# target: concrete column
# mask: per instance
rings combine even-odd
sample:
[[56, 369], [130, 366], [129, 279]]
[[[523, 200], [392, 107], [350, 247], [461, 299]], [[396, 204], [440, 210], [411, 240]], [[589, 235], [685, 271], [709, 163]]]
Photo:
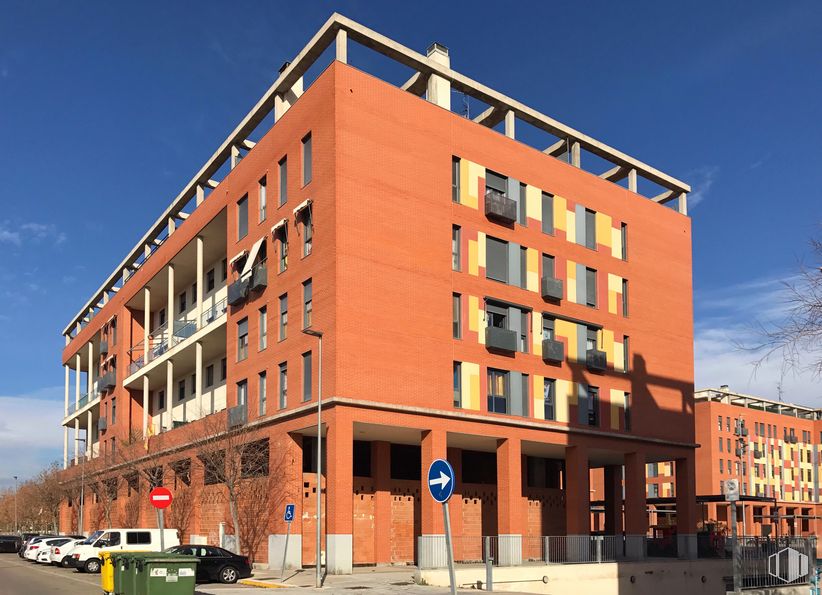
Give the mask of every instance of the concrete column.
[[66, 469], [68, 466], [68, 458], [69, 436], [69, 430], [67, 426], [64, 426], [63, 431], [64, 429], [64, 435], [63, 439], [64, 443], [63, 448], [63, 469]]
[[237, 165], [241, 159], [240, 149], [236, 145], [232, 145], [231, 149], [230, 158], [230, 169], [234, 169]]
[[93, 421], [92, 415], [92, 411], [90, 409], [87, 413], [87, 421], [86, 444], [86, 458], [90, 460], [92, 453], [92, 449], [94, 437], [92, 429]]
[[383, 441], [373, 441], [372, 446], [372, 469], [375, 485], [375, 529], [374, 533], [375, 541], [375, 561], [378, 565], [391, 563], [391, 532], [383, 528], [390, 527], [391, 519], [390, 457], [390, 443]]
[[327, 450], [326, 516], [327, 538], [327, 550], [326, 554], [327, 572], [331, 574], [352, 574], [353, 564], [353, 422], [348, 411], [343, 408], [336, 408], [333, 412], [333, 421], [328, 427], [327, 439], [325, 443]]
[[75, 409], [79, 406], [80, 395], [81, 373], [81, 357], [79, 353], [75, 357]]
[[508, 110], [505, 114], [504, 125], [505, 136], [514, 139], [515, 137], [515, 123], [516, 121], [515, 114], [512, 110]]
[[338, 29], [336, 36], [336, 60], [343, 63], [347, 63], [347, 31], [343, 29]]
[[198, 184], [196, 188], [196, 192], [195, 205], [198, 206], [204, 201], [205, 197], [205, 188], [202, 184]]
[[149, 338], [151, 322], [151, 299], [150, 297], [151, 293], [150, 289], [147, 285], [143, 290], [144, 298], [143, 336], [143, 345], [144, 349], [143, 356], [143, 365], [147, 364], [149, 359]]
[[[173, 421], [172, 411], [173, 407], [173, 361], [168, 358], [166, 366], [166, 377], [165, 406], [170, 421], [168, 426], [171, 426]], [[160, 416], [160, 423], [161, 431], [165, 430], [164, 421], [166, 416], [161, 411]]]
[[622, 535], [623, 528], [622, 515], [622, 467], [618, 465], [607, 465], [604, 469], [605, 524], [604, 528], [607, 535]]
[[197, 409], [198, 409], [197, 418], [201, 418], [205, 416], [202, 400], [202, 381], [203, 359], [203, 347], [202, 342], [197, 341], [195, 345], [195, 401]]
[[64, 365], [64, 417], [68, 416], [69, 401], [70, 381], [70, 370], [68, 365]]
[[496, 453], [497, 467], [497, 493], [498, 541], [498, 564], [506, 566], [518, 565], [522, 563], [523, 507], [522, 502], [522, 476], [521, 443], [519, 439], [512, 438], [498, 440]]
[[571, 143], [570, 150], [570, 162], [573, 166], [577, 167], [581, 167], [581, 148], [579, 142], [575, 141]]
[[74, 436], [75, 440], [74, 445], [74, 461], [75, 465], [78, 464], [79, 458], [79, 443], [77, 439], [79, 438], [79, 417], [76, 417], [74, 423]]
[[174, 328], [174, 318], [175, 284], [174, 267], [170, 263], [167, 268], [167, 280], [168, 290], [166, 310], [168, 349], [172, 347], [171, 339], [172, 339]]
[[444, 526], [442, 506], [432, 498], [427, 483], [428, 468], [435, 459], [447, 457], [447, 436], [445, 430], [424, 430], [421, 437], [421, 478], [420, 499], [421, 533], [422, 539], [418, 554], [420, 567], [425, 568], [446, 567], [447, 561], [444, 534]]
[[[275, 122], [279, 120], [303, 93], [303, 77], [300, 77], [288, 91], [281, 93], [275, 94], [275, 103], [274, 110]], [[288, 65], [287, 63], [280, 71], [282, 73]]]
[[94, 356], [93, 343], [89, 342], [88, 347], [88, 366], [87, 383], [87, 387], [88, 401], [92, 401], [92, 396], [94, 376], [93, 369], [94, 371], [94, 362], [93, 360]]
[[579, 445], [567, 447], [565, 453], [565, 491], [566, 513], [566, 535], [571, 536], [586, 536], [590, 534], [590, 488], [588, 452], [587, 447]]
[[143, 403], [142, 422], [142, 434], [144, 438], [147, 436], [149, 415], [149, 405], [150, 391], [148, 375], [144, 375], [142, 381], [143, 398], [142, 405]]
[[683, 192], [679, 194], [678, 205], [678, 210], [680, 214], [686, 215], [688, 214], [687, 205], [687, 194]]
[[[433, 74], [428, 77], [426, 95], [428, 101], [446, 109], [450, 111], [451, 103], [451, 85], [449, 81], [437, 75]], [[430, 60], [443, 66], [450, 67], [450, 59], [448, 49], [444, 46], [435, 42], [427, 50], [427, 55]]]
[[678, 554], [680, 558], [691, 559], [697, 559], [697, 532], [695, 480], [695, 455], [692, 451], [688, 456], [676, 459], [675, 464], [677, 528]]
[[752, 503], [743, 503], [744, 509], [745, 531], [744, 536], [756, 536], [759, 532], [755, 530], [754, 521], [754, 508]]
[[625, 518], [626, 556], [630, 559], [645, 559], [644, 539], [648, 530], [648, 517], [646, 505], [646, 480], [645, 455], [642, 451], [625, 454], [624, 476], [625, 489], [624, 514]]
[[196, 328], [199, 329], [202, 324], [203, 304], [203, 287], [204, 267], [203, 260], [204, 240], [202, 236], [197, 236], [196, 241], [196, 310]]
[[176, 230], [176, 222], [174, 218], [175, 217], [169, 217], [167, 221], [167, 226], [168, 234], [169, 238]]
[[637, 193], [637, 173], [636, 169], [630, 169], [628, 173], [628, 189], [632, 192]]

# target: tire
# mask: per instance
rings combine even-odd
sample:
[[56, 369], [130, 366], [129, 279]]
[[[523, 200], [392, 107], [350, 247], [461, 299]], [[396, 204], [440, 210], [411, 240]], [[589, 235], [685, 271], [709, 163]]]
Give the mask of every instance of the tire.
[[69, 562], [71, 558], [67, 555], [68, 556], [64, 556], [58, 565], [63, 568], [69, 568], [70, 566]]
[[239, 574], [236, 568], [232, 566], [226, 566], [220, 570], [218, 577], [221, 583], [228, 584], [232, 584], [236, 583], [239, 578]]
[[84, 571], [88, 573], [95, 574], [100, 572], [101, 567], [101, 563], [99, 559], [95, 558], [89, 558], [84, 565]]

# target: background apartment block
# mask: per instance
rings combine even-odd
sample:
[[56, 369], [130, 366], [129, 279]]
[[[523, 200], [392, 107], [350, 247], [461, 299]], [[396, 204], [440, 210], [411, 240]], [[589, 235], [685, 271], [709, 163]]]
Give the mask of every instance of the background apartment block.
[[[646, 532], [646, 464], [671, 460], [676, 469], [676, 514], [680, 556], [695, 556], [694, 426], [690, 222], [685, 213], [686, 185], [450, 69], [449, 51], [436, 43], [422, 55], [336, 14], [309, 43], [65, 329], [65, 463], [76, 476], [84, 437], [87, 460], [107, 460], [97, 479], [126, 472], [117, 452], [136, 447], [166, 485], [191, 487], [198, 503], [185, 533], [188, 539], [216, 542], [221, 522], [230, 522], [221, 490], [198, 465], [194, 444], [216, 418], [229, 433], [251, 428], [280, 475], [284, 498], [297, 504], [292, 564], [314, 564], [316, 421], [319, 375], [325, 408], [324, 527], [330, 572], [350, 572], [352, 564], [429, 563], [437, 558], [444, 521], [423, 480], [433, 458], [449, 458], [458, 476], [451, 508], [453, 530], [467, 544], [484, 535], [498, 536], [504, 562], [514, 564], [541, 555], [542, 536], [590, 535], [590, 469], [601, 469], [604, 477], [604, 532], [625, 537], [625, 555], [642, 558]], [[348, 65], [350, 42], [366, 45], [411, 70], [399, 86]], [[275, 512], [259, 560], [277, 560], [285, 528]], [[465, 93], [485, 108], [471, 119], [450, 104], [453, 92]], [[307, 86], [302, 76], [329, 45], [335, 59]], [[522, 143], [515, 126], [529, 125], [545, 136], [538, 148]], [[144, 488], [130, 484], [115, 494], [120, 513]], [[100, 504], [89, 498], [84, 530], [96, 529]], [[322, 371], [317, 338], [300, 332], [306, 327], [323, 333]], [[76, 503], [65, 504], [63, 522], [68, 530]], [[143, 505], [138, 522], [153, 525], [153, 514]]]

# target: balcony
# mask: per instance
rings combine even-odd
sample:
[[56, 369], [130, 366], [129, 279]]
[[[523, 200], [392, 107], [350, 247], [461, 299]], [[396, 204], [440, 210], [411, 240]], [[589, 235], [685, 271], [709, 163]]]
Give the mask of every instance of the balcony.
[[108, 426], [107, 423], [107, 419], [104, 417], [100, 417], [98, 420], [98, 429], [99, 431], [103, 431], [107, 430]]
[[594, 371], [605, 371], [607, 366], [607, 356], [605, 352], [594, 349], [589, 349], [586, 353], [586, 365], [589, 370]]
[[551, 339], [544, 339], [542, 342], [542, 359], [549, 362], [560, 363], [563, 361], [565, 356], [564, 351], [564, 344], [559, 341]]
[[104, 340], [101, 340], [99, 346], [99, 350], [101, 355], [107, 355], [109, 351], [108, 346], [108, 341]]
[[229, 305], [234, 306], [241, 304], [247, 299], [250, 287], [250, 278], [240, 279], [236, 281], [228, 286], [228, 294], [227, 301]]
[[113, 369], [102, 376], [99, 380], [99, 386], [101, 390], [106, 390], [106, 391], [114, 389], [116, 386], [116, 373]]
[[485, 215], [489, 218], [507, 224], [514, 223], [517, 219], [517, 206], [516, 202], [497, 190], [491, 189], [486, 189], [485, 199]]
[[564, 285], [562, 280], [551, 277], [543, 277], [541, 280], [541, 295], [544, 300], [551, 300], [558, 301], [562, 300], [564, 291]]
[[486, 328], [486, 346], [491, 349], [508, 352], [516, 352], [518, 339], [516, 332], [508, 329], [490, 326]]
[[94, 390], [90, 395], [87, 393], [81, 396], [81, 397], [77, 402], [73, 402], [69, 404], [68, 413], [67, 417], [71, 416], [99, 398], [100, 394]]
[[244, 425], [247, 423], [247, 408], [246, 404], [241, 404], [228, 409], [227, 420], [228, 429], [230, 429]]
[[202, 328], [213, 322], [227, 311], [227, 301], [225, 297], [223, 299], [203, 311], [200, 328]]
[[254, 266], [250, 278], [250, 291], [259, 291], [267, 287], [267, 266], [265, 261], [263, 261]]

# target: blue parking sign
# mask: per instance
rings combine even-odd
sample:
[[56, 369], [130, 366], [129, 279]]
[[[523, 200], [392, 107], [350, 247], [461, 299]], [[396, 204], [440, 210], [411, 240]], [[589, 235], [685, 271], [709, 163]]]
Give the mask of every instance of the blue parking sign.
[[287, 504], [285, 508], [284, 521], [291, 523], [294, 519], [295, 509], [295, 504]]
[[427, 480], [430, 493], [435, 500], [440, 503], [444, 503], [448, 501], [454, 492], [454, 484], [455, 474], [453, 468], [446, 460], [440, 459], [436, 459], [432, 463], [429, 469]]

